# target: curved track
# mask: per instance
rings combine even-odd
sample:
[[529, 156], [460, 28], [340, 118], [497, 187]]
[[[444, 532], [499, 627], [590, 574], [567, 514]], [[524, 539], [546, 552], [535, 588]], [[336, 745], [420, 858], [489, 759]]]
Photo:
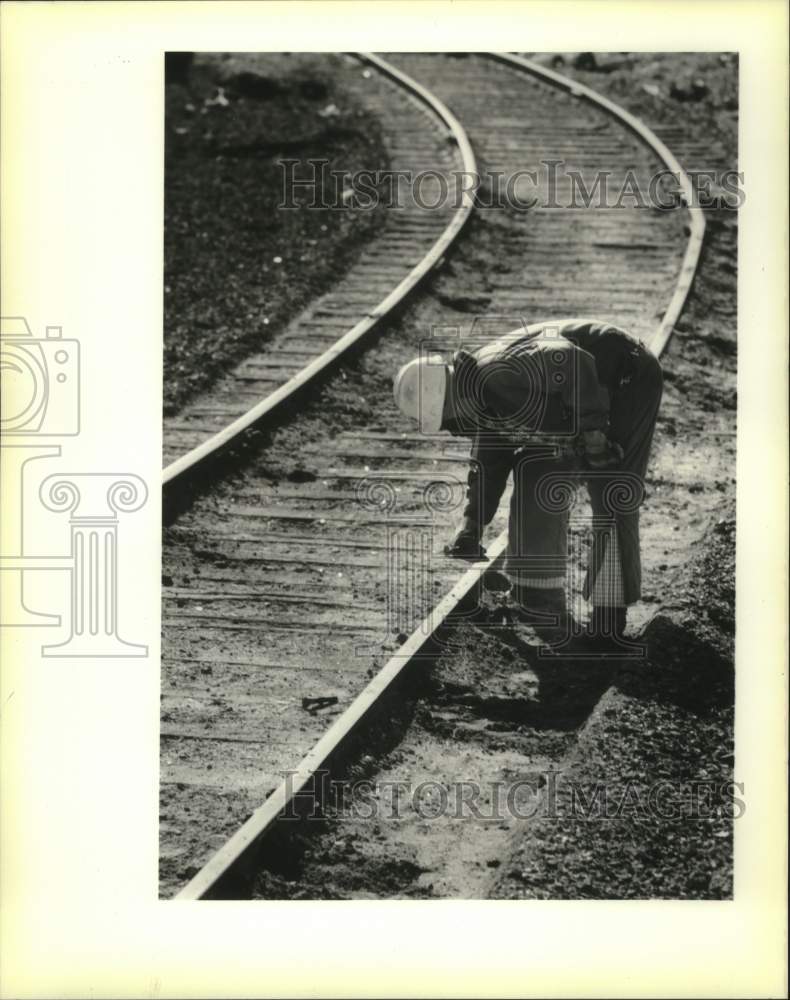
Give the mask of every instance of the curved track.
[[[467, 452], [443, 435], [429, 441], [415, 434], [389, 403], [390, 372], [415, 352], [420, 331], [438, 322], [468, 327], [471, 319], [461, 295], [423, 298], [395, 336], [380, 341], [353, 367], [343, 368], [302, 415], [271, 435], [264, 453], [252, 457], [241, 473], [198, 498], [166, 536], [164, 570], [174, 585], [165, 589], [162, 788], [162, 874], [165, 893], [191, 877], [179, 898], [222, 894], [224, 882], [272, 827], [290, 797], [336, 755], [440, 624], [477, 583], [481, 570], [473, 568], [458, 582], [458, 566], [437, 556], [450, 530], [448, 512], [463, 493]], [[692, 222], [690, 242], [684, 232], [684, 212], [652, 213], [624, 208], [583, 212], [558, 208], [525, 214], [502, 209], [480, 210], [472, 247], [484, 245], [497, 266], [486, 268], [482, 301], [487, 315], [537, 318], [585, 313], [615, 316], [661, 350], [685, 296], [699, 249], [701, 222]], [[451, 107], [467, 132], [484, 168], [510, 173], [543, 159], [563, 159], [587, 173], [605, 167], [617, 178], [632, 169], [643, 181], [668, 162], [661, 144], [615, 108], [548, 72], [515, 57], [453, 59], [411, 54], [395, 61]], [[398, 573], [388, 563], [392, 531], [403, 531]], [[462, 269], [453, 262], [436, 283], [464, 285]], [[299, 761], [298, 773], [283, 786], [278, 779]], [[503, 534], [488, 549], [494, 558], [504, 546]], [[225, 837], [247, 820], [224, 847]], [[361, 393], [375, 397], [375, 410]]]
[[[350, 349], [375, 330], [412, 294], [448, 250], [466, 223], [475, 203], [473, 191], [459, 189], [456, 197], [436, 210], [424, 208], [404, 191], [403, 204], [389, 211], [383, 233], [364, 253], [352, 273], [299, 317], [259, 355], [248, 358], [220, 385], [165, 422], [165, 455], [168, 460], [162, 476], [165, 489], [172, 489], [252, 427], [273, 416], [281, 406], [334, 365]], [[466, 134], [448, 108], [416, 82], [373, 54], [358, 57], [379, 71], [375, 79], [370, 69], [350, 76], [345, 85], [379, 117], [383, 124], [392, 170], [417, 173], [427, 165], [448, 177], [450, 169], [474, 177], [478, 168]], [[421, 198], [429, 205], [435, 196], [426, 187]]]
[[[306, 695], [330, 688], [345, 702], [364, 685], [372, 658], [354, 657], [354, 647], [361, 639], [378, 653], [387, 631], [379, 613], [387, 598], [375, 593], [363, 603], [356, 594], [356, 574], [379, 575], [387, 544], [375, 529], [382, 519], [375, 497], [361, 517], [356, 499], [377, 459], [366, 455], [366, 441], [391, 452], [387, 436], [375, 433], [365, 412], [353, 422], [345, 441], [329, 442], [319, 413], [314, 430], [296, 434], [296, 445], [270, 449], [267, 461], [233, 493], [232, 511], [221, 494], [207, 494], [166, 533], [163, 556], [164, 595], [163, 602], [162, 794], [161, 825], [163, 887], [168, 891], [184, 880], [184, 862], [205, 857], [237, 823], [239, 805], [258, 804], [327, 724], [324, 716], [302, 712], [298, 685]], [[172, 460], [164, 471], [165, 500], [190, 493], [191, 479], [255, 424], [276, 417], [278, 408], [342, 357], [343, 351], [379, 327], [435, 266], [470, 216], [474, 197], [460, 185], [456, 193], [451, 171], [475, 174], [476, 163], [463, 129], [445, 106], [413, 80], [372, 55], [344, 82], [381, 120], [392, 170], [418, 173], [426, 168], [441, 171], [453, 196], [439, 212], [419, 207], [404, 186], [402, 205], [389, 211], [385, 228], [350, 275], [288, 328], [260, 357], [245, 360], [227, 380], [164, 425]], [[219, 791], [233, 799], [214, 836], [185, 827], [185, 816], [209, 813]], [[433, 476], [406, 460], [400, 479], [407, 483]], [[231, 422], [213, 435], [208, 418]], [[341, 409], [360, 409], [356, 393]], [[299, 370], [292, 357], [312, 358]], [[265, 633], [269, 656], [258, 652]], [[407, 450], [415, 442], [395, 436]], [[411, 617], [395, 630], [410, 630]]]

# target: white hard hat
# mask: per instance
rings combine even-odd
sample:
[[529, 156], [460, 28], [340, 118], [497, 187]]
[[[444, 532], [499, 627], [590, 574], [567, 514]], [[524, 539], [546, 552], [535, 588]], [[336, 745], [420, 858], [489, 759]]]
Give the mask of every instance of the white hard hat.
[[447, 367], [440, 355], [432, 355], [413, 360], [401, 368], [394, 380], [393, 392], [396, 404], [403, 414], [419, 422], [421, 430], [426, 433], [435, 433], [441, 428], [447, 385]]

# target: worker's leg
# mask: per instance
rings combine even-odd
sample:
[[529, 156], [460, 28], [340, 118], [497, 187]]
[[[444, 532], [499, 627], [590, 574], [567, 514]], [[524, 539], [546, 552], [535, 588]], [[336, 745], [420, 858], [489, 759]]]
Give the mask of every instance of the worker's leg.
[[644, 479], [662, 391], [661, 368], [656, 358], [644, 347], [635, 359], [632, 370], [612, 397], [609, 435], [624, 449], [624, 457], [618, 469], [601, 476], [591, 476], [588, 481], [594, 519], [594, 536], [586, 592], [593, 606], [592, 631], [598, 627], [609, 634], [621, 632], [625, 624], [625, 607], [639, 600], [641, 593], [641, 568], [639, 526], [639, 508], [644, 488]]
[[511, 499], [508, 548], [505, 569], [513, 585], [514, 596], [523, 609], [564, 613], [568, 520], [567, 504], [562, 503], [562, 491], [547, 489], [550, 484], [557, 484], [564, 467], [555, 459], [533, 458], [527, 453], [518, 456], [513, 469], [514, 487]]
[[612, 486], [621, 495], [634, 496], [633, 483], [622, 479], [597, 477], [587, 481], [593, 508], [593, 540], [590, 554], [586, 594], [592, 605], [592, 612], [589, 631], [592, 636], [622, 635], [626, 622], [626, 605], [639, 598], [641, 580], [638, 517], [638, 511], [612, 514], [603, 498]]

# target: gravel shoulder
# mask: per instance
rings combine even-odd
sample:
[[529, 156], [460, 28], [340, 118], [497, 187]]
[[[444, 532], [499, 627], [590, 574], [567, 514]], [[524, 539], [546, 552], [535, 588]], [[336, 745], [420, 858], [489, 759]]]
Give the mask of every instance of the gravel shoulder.
[[572, 750], [556, 772], [545, 772], [539, 799], [530, 803], [530, 816], [520, 820], [512, 842], [514, 849], [490, 895], [494, 898], [731, 899], [733, 818], [744, 812], [743, 789], [732, 785], [734, 688], [733, 651], [734, 544], [735, 520], [731, 505], [727, 504], [699, 547], [694, 562], [672, 588], [672, 600], [642, 634], [648, 656], [618, 670]]
[[191, 66], [170, 75], [165, 94], [164, 414], [172, 415], [250, 354], [257, 352], [313, 299], [327, 291], [346, 273], [381, 226], [380, 209], [354, 211], [318, 207], [307, 210], [282, 209], [284, 179], [282, 160], [300, 160], [299, 178], [307, 161], [326, 161], [323, 170], [317, 169], [316, 201], [336, 204], [342, 193], [332, 176], [388, 167], [378, 121], [343, 87], [339, 55], [274, 53], [259, 58], [259, 72], [246, 71], [232, 54], [198, 54]]

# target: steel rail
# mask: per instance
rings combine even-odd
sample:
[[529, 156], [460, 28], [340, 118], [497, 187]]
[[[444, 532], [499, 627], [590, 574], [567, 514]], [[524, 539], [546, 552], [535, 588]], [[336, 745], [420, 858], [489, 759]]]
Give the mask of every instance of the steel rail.
[[[286, 812], [308, 789], [316, 774], [327, 771], [330, 763], [371, 715], [377, 704], [414, 662], [422, 656], [442, 625], [479, 591], [484, 573], [500, 565], [506, 549], [508, 534], [506, 529], [488, 547], [488, 560], [467, 570], [452, 589], [433, 610], [301, 761], [295, 771], [284, 781], [178, 893], [174, 900], [192, 900], [222, 897], [224, 883], [253, 853]], [[647, 344], [657, 357], [663, 352], [689, 293], [699, 261], [705, 226], [702, 210], [693, 204], [693, 192], [689, 178], [672, 153], [644, 123], [621, 107], [589, 88], [517, 55], [493, 53], [487, 55], [538, 77], [581, 99], [585, 99], [604, 109], [629, 127], [656, 153], [667, 168], [677, 174], [691, 222], [689, 239], [673, 294], [658, 326]]]
[[651, 337], [648, 346], [659, 357], [669, 340], [689, 294], [699, 261], [705, 230], [704, 212], [695, 202], [695, 194], [691, 180], [673, 153], [645, 123], [617, 104], [587, 86], [521, 56], [503, 53], [493, 53], [490, 57], [535, 76], [578, 98], [586, 100], [607, 111], [630, 129], [648, 146], [653, 150], [669, 172], [676, 176], [681, 190], [681, 199], [690, 216], [690, 228], [689, 239], [673, 295], [658, 327]]
[[[299, 391], [327, 370], [354, 345], [378, 328], [417, 288], [426, 277], [441, 261], [466, 224], [474, 207], [475, 191], [462, 185], [461, 203], [449, 223], [430, 249], [401, 282], [370, 312], [326, 350], [286, 382], [246, 412], [196, 447], [163, 469], [163, 489], [170, 488], [226, 447], [248, 429], [270, 417]], [[446, 105], [418, 82], [374, 54], [366, 53], [352, 53], [360, 60], [374, 66], [383, 74], [396, 81], [431, 109], [447, 129], [447, 137], [458, 146], [465, 176], [477, 178], [476, 158], [464, 129]]]

